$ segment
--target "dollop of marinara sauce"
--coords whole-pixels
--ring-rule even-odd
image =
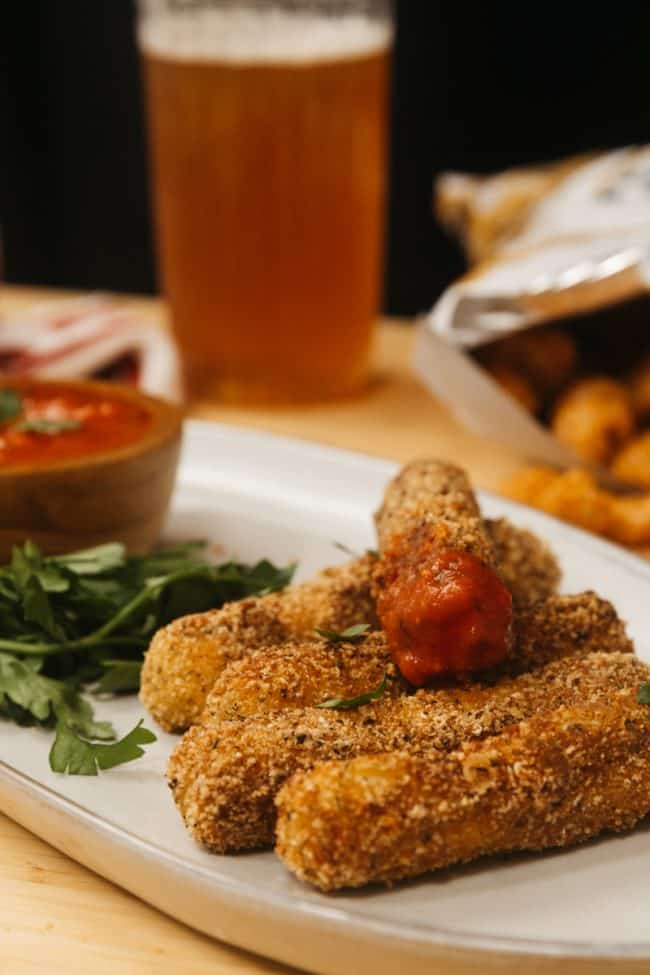
[[[400,570],[391,572],[377,601],[377,610],[395,663],[404,677],[414,686],[421,686],[434,678],[466,675],[494,666],[503,660],[510,647],[513,615],[511,595],[496,574],[475,556],[464,551],[446,550],[430,554],[424,563],[408,559]]]
[[[0,425],[0,466],[47,465],[56,462],[71,460],[120,448],[139,441],[152,423],[152,414],[137,403],[109,393],[82,389],[62,383],[20,383],[15,387],[22,400],[21,414]],[[54,432],[38,432],[39,421],[45,421]]]

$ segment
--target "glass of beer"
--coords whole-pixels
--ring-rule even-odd
[[[372,332],[381,301],[386,186],[389,70],[393,33],[390,0],[142,0],[138,32],[147,92],[154,199],[162,282],[182,354],[190,396],[242,403],[305,402],[347,395],[362,389],[368,380]]]

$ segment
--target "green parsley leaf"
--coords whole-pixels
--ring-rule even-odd
[[[650,683],[643,683],[638,687],[637,698],[637,703],[645,705],[650,705]]]
[[[348,642],[356,642],[368,633],[371,627],[369,623],[362,623],[351,626],[342,632],[324,629],[316,629],[316,633],[322,637],[333,643]]]
[[[15,429],[21,432],[49,436],[54,436],[61,433],[79,430],[83,424],[78,420],[70,418],[66,419],[50,419],[43,417],[35,417],[16,424]]]
[[[142,667],[142,661],[134,660],[102,660],[101,665],[106,669],[95,689],[96,694],[108,694],[137,692],[140,687],[140,678]]]
[[[385,675],[379,686],[375,689],[353,698],[336,698],[325,701],[315,707],[322,709],[327,709],[345,711],[353,710],[358,708],[375,700],[381,699],[384,695],[388,686],[388,675]]]
[[[0,423],[6,422],[16,417],[22,412],[23,406],[22,398],[16,390],[5,388],[0,390]]]
[[[50,636],[55,640],[65,640],[65,634],[60,625],[56,622],[50,600],[37,575],[31,575],[27,581],[23,590],[23,609],[25,621],[37,624]]]
[[[231,584],[241,589],[242,596],[251,594],[264,595],[283,589],[291,582],[296,569],[295,563],[281,569],[268,560],[264,559],[252,566],[247,566],[240,563],[230,562],[213,569],[216,581]]]
[[[221,607],[225,602],[281,588],[291,580],[295,566],[280,568],[265,559],[253,566],[232,562],[214,566],[205,557],[205,544],[192,543],[159,550],[144,556],[128,556],[123,546],[114,542],[63,556],[45,556],[29,541],[13,550],[10,565],[0,566],[0,716],[21,725],[62,726],[60,737],[70,733],[82,742],[75,747],[87,756],[87,743],[92,740],[109,741],[116,737],[110,722],[96,721],[90,701],[84,695],[84,688],[102,695],[137,691],[143,655],[155,631],[177,617]]]
[[[95,575],[124,567],[126,560],[126,550],[124,545],[120,543],[106,543],[92,548],[45,560],[47,565],[62,567],[80,576]]]
[[[96,744],[78,736],[64,723],[57,724],[56,736],[49,755],[49,761],[52,771],[62,773],[97,776],[99,770],[106,770],[136,760],[144,754],[144,750],[141,746],[153,743],[158,739],[151,731],[144,727],[142,719],[124,738],[110,744]]]
[[[47,677],[37,672],[33,663],[20,660],[8,654],[0,653],[0,694],[7,698],[23,712],[36,722],[46,725],[56,720],[67,724],[88,737],[109,740],[116,736],[110,722],[95,722],[91,705],[73,688],[64,682]]]
[[[335,540],[332,544],[336,548],[340,551],[349,556],[355,559],[359,557],[359,552],[354,550],[344,543]]]

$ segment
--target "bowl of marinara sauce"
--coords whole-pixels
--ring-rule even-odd
[[[109,541],[123,542],[130,552],[145,552],[157,541],[170,501],[177,469],[182,433],[182,411],[176,406],[125,387],[96,382],[19,380],[4,378],[0,381],[0,559],[7,559],[13,546],[31,538],[45,553],[59,553]]]

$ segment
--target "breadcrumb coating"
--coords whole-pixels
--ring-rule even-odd
[[[159,631],[154,637],[145,658],[141,681],[140,700],[166,732],[182,731],[200,719],[209,692],[227,664],[263,647],[280,644],[298,636],[312,633],[316,628],[342,630],[363,620],[376,627],[375,605],[370,593],[370,578],[375,557],[368,554],[342,566],[325,569],[312,580],[263,597],[253,597],[227,604],[221,609],[180,618]]]
[[[395,678],[391,683],[391,694],[405,693],[407,685],[400,680],[391,658],[385,635],[376,631],[359,642],[334,644],[325,640],[309,639],[262,649],[250,656],[230,664],[217,680],[207,700],[202,722],[208,723],[245,717],[272,711],[314,705],[335,697],[353,698],[377,686],[386,673]],[[574,596],[555,596],[520,611],[515,626],[515,638],[511,652],[502,665],[484,674],[484,681],[492,683],[500,678],[538,669],[553,660],[607,648],[614,652],[632,652],[632,645],[621,622],[611,604],[591,592]]]
[[[538,715],[487,741],[466,741],[458,751],[445,757],[420,757],[401,752],[328,763],[293,778],[278,796],[277,852],[294,874],[325,891],[359,886],[375,882],[388,883],[486,855],[514,851],[539,851],[583,842],[604,832],[630,829],[650,812],[650,707],[636,703],[636,686],[586,701],[582,694],[565,706]]]
[[[611,603],[590,590],[581,594],[553,596],[546,600],[521,610],[515,620],[515,638],[509,654],[500,666],[482,675],[484,681],[497,680],[505,676],[514,676],[540,667],[554,660],[567,657],[579,657],[595,651],[634,653],[633,643],[627,635],[625,625]]]
[[[228,604],[221,609],[182,618],[173,622],[156,634],[146,655],[141,682],[141,701],[166,732],[183,731],[199,719],[212,687],[229,663],[290,640],[312,636],[316,628],[342,630],[361,621],[377,626],[374,600],[371,594],[371,582],[376,556],[367,554],[343,566],[326,569],[313,580],[264,597],[254,597]],[[501,520],[485,522],[497,549],[503,581],[512,592],[515,605],[522,606],[549,596],[556,590],[561,575],[557,561],[547,546],[532,533]]]
[[[466,473],[454,465],[439,460],[417,460],[405,466],[386,488],[381,506],[375,517],[379,549],[382,555],[390,551],[405,538],[419,538],[421,534],[433,532],[445,547],[471,553],[486,565],[495,566],[495,554],[491,540],[486,530],[476,498]]]
[[[356,697],[379,685],[387,673],[391,678],[391,694],[404,693],[407,686],[400,679],[390,658],[383,633],[376,632],[355,643],[333,643],[323,639],[307,639],[274,647],[266,647],[243,659],[230,664],[217,680],[208,697],[201,722],[208,724],[291,708],[313,706],[330,699]]]
[[[512,595],[515,609],[543,600],[557,592],[562,575],[558,561],[548,545],[531,531],[515,526],[506,519],[486,520],[485,524],[493,545],[498,570],[502,580]]]
[[[544,710],[610,697],[615,690],[650,679],[650,669],[631,654],[600,654],[557,661],[536,672],[500,682],[496,687],[476,685],[419,692],[412,696],[388,697],[350,712],[304,708],[262,714],[238,721],[227,721],[190,728],[172,755],[168,767],[168,781],[188,830],[197,841],[212,851],[221,853],[267,846],[272,843],[275,821],[274,799],[282,785],[296,772],[309,770],[322,762],[402,749],[416,754],[457,748],[466,739],[496,735],[506,727]]]

